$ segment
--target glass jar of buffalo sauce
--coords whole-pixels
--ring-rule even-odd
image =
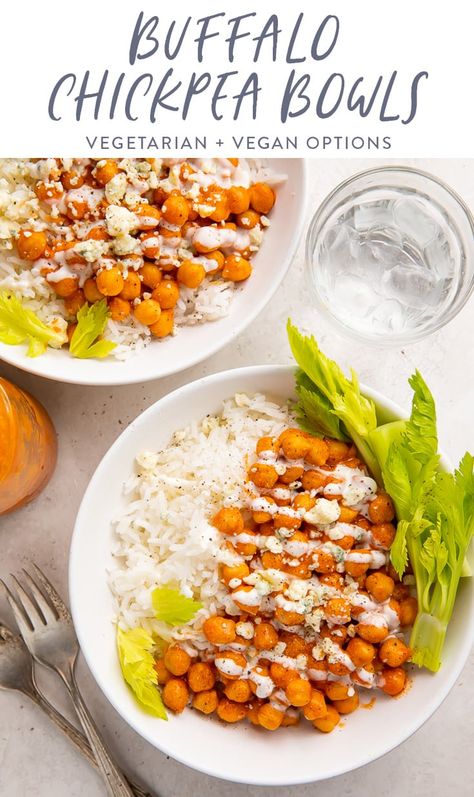
[[[55,429],[46,411],[33,397],[10,382],[0,377],[0,515],[17,509],[31,500],[44,488],[54,471],[57,455],[57,445]]]

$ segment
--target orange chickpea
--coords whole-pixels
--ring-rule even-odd
[[[405,687],[407,678],[405,671],[400,666],[395,668],[383,669],[379,685],[381,689],[387,694],[391,696],[395,696],[401,693]]]
[[[300,718],[297,713],[293,714],[285,713],[282,720],[281,727],[290,727],[295,726],[299,724]]]
[[[371,529],[372,538],[376,544],[385,549],[389,549],[394,541],[396,530],[392,523],[388,523],[374,524]]]
[[[225,260],[225,255],[219,250],[215,250],[210,252],[207,252],[205,256],[207,260],[213,260],[216,264],[215,268],[207,272],[210,276],[216,274],[223,269],[224,264]]]
[[[146,263],[139,269],[138,273],[141,278],[142,284],[153,290],[162,282],[162,271],[156,264],[150,263]]]
[[[303,713],[305,718],[310,721],[320,719],[326,715],[328,710],[323,692],[313,688],[311,691],[311,696],[309,701],[303,708]]]
[[[313,557],[314,561],[314,568],[316,572],[324,574],[328,574],[332,573],[336,571],[336,561],[332,555],[324,551],[318,550],[316,555],[317,556]]]
[[[382,602],[390,598],[393,592],[394,586],[394,582],[391,577],[381,572],[375,572],[366,577],[365,587],[376,601]]]
[[[84,293],[87,301],[92,304],[104,298],[103,294],[99,290],[97,286],[96,282],[94,278],[90,278],[85,281],[83,288]]]
[[[291,705],[298,707],[306,706],[310,702],[312,695],[312,688],[310,682],[302,678],[295,678],[289,682],[285,690],[285,693]]]
[[[228,202],[230,213],[239,214],[248,211],[250,204],[250,196],[249,191],[247,188],[236,186],[232,186],[228,191]]]
[[[262,555],[262,564],[265,569],[269,569],[282,570],[284,562],[284,558],[282,554],[275,554],[269,551],[265,551]]]
[[[370,624],[358,623],[357,628],[357,633],[366,641],[377,644],[383,641],[388,636],[388,629],[386,625],[375,626]]]
[[[272,520],[272,516],[271,512],[260,510],[253,510],[252,515],[253,519],[256,524],[264,524],[269,522]],[[270,505],[276,506],[276,501],[270,496],[266,494],[265,499]]]
[[[255,626],[255,632],[253,640],[253,643],[257,650],[270,650],[274,648],[279,639],[277,631],[270,623],[263,622]]]
[[[137,206],[134,211],[135,215],[137,218],[137,230],[151,230],[157,227],[160,221],[162,215],[160,210],[156,206],[145,203]]]
[[[302,479],[302,485],[305,491],[316,490],[326,485],[327,481],[327,477],[323,474],[313,470],[308,470],[303,473]]]
[[[148,299],[145,299],[134,307],[134,314],[139,322],[147,326],[152,326],[157,322],[161,314],[161,308],[158,302],[152,298]]]
[[[175,676],[182,676],[188,671],[191,664],[191,658],[188,653],[177,645],[170,645],[167,649],[164,656],[164,663],[167,669]]]
[[[238,589],[231,594],[235,603],[241,610],[243,612],[249,614],[254,615],[258,614],[260,608],[260,604],[247,604],[238,598],[242,597],[242,593],[252,592],[254,588],[249,585],[245,585],[238,587]]]
[[[336,708],[331,705],[327,705],[327,712],[324,716],[313,721],[313,726],[320,731],[326,733],[330,733],[338,724],[340,720],[340,716]]]
[[[70,190],[80,188],[84,183],[84,176],[76,171],[71,170],[73,171],[65,172],[61,175],[61,181],[63,185],[66,190]]]
[[[340,505],[340,509],[339,522],[350,523],[356,519],[358,513],[357,510],[352,509],[346,506]]]
[[[62,184],[60,182],[48,181],[41,181],[36,184],[35,191],[37,197],[42,201],[58,200],[64,193]]]
[[[297,466],[288,466],[284,474],[280,476],[280,481],[285,484],[290,484],[295,481],[300,480],[304,472],[304,468]]]
[[[350,622],[351,616],[351,607],[348,601],[342,598],[332,598],[326,603],[325,610],[326,617],[329,618],[332,623],[339,624],[344,624]]]
[[[43,257],[47,246],[47,238],[44,232],[38,231],[22,230],[19,235],[17,242],[18,253],[21,258],[31,261],[33,261]]]
[[[161,314],[157,322],[149,326],[151,332],[155,337],[164,338],[172,333],[174,326],[174,309],[169,309],[167,310],[162,310]]]
[[[250,574],[250,570],[248,564],[244,562],[240,563],[240,564],[232,566],[227,565],[223,565],[221,573],[223,581],[228,584],[230,580],[237,579],[243,579]]]
[[[353,663],[357,667],[363,667],[372,661],[375,656],[376,650],[374,646],[369,642],[361,638],[354,637],[348,644],[346,650],[350,657]]]
[[[131,307],[130,302],[118,296],[111,298],[109,305],[112,320],[120,322],[129,316],[131,312]]]
[[[177,303],[179,298],[179,288],[177,282],[171,279],[163,279],[153,291],[152,298],[159,303],[160,307],[164,310],[173,309]]]
[[[280,711],[272,706],[270,703],[266,703],[260,707],[258,711],[258,721],[260,725],[268,730],[277,730],[282,724],[284,716],[284,712]]]
[[[215,676],[212,668],[210,664],[205,662],[197,662],[190,665],[188,672],[187,678],[189,686],[194,693],[211,690],[214,686],[215,682]]]
[[[329,453],[329,448],[327,442],[319,438],[310,438],[310,447],[305,456],[306,461],[310,464],[318,466],[323,466],[327,461]]]
[[[384,641],[380,647],[378,654],[381,661],[390,667],[399,667],[409,659],[411,654],[410,648],[401,640],[395,637],[390,637]]]
[[[345,567],[346,573],[354,577],[364,575],[369,568],[370,561],[356,561],[361,556],[365,558],[365,555],[370,555],[371,553],[370,549],[358,549],[353,553],[357,555],[355,560],[351,560],[350,558],[346,558],[345,563]],[[350,557],[352,555],[347,553],[346,557]]]
[[[171,675],[169,671],[166,667],[162,659],[155,660],[155,669],[157,676],[157,680],[158,684],[163,685],[167,683],[170,679]]]
[[[193,707],[197,710],[207,715],[208,715],[216,711],[218,704],[218,696],[216,691],[212,689],[212,690],[200,692],[194,695],[193,702]]]
[[[104,161],[106,162],[100,161],[94,170],[94,174],[96,181],[102,185],[106,184],[114,177],[118,174],[119,170],[117,163],[113,159],[108,159]]]
[[[104,241],[109,240],[109,236],[106,228],[102,225],[96,225],[90,229],[85,236],[86,240],[91,240]]]
[[[217,708],[217,714],[220,719],[228,723],[233,723],[238,722],[245,718],[248,711],[247,707],[243,704],[234,702],[226,698],[224,698],[219,701]]]
[[[83,291],[79,289],[69,296],[65,298],[64,302],[66,311],[70,316],[76,316],[80,308],[84,305],[86,301],[85,296]]]
[[[294,611],[290,611],[286,610],[281,607],[277,607],[275,611],[275,618],[282,624],[288,626],[293,626],[301,624],[304,622],[304,615],[298,612]]]
[[[315,506],[316,502],[314,498],[307,493],[300,493],[296,495],[293,501],[293,507],[295,510],[302,509],[308,511]]]
[[[72,221],[76,221],[84,219],[89,213],[90,209],[87,202],[78,200],[67,200],[66,205],[66,214],[68,218]]]
[[[157,187],[159,188],[154,189],[153,195],[153,199],[154,203],[161,206],[165,202],[169,195],[162,187]]]
[[[256,450],[257,456],[265,452],[270,451],[278,455],[280,446],[278,440],[275,438],[266,436],[259,439],[256,446]]]
[[[60,297],[65,298],[72,296],[76,292],[78,288],[78,280],[74,278],[67,277],[67,278],[54,282],[49,283]]]
[[[325,687],[326,696],[332,701],[339,700],[343,700],[349,697],[349,691],[350,687],[342,682],[334,681],[328,681]]]
[[[334,701],[334,707],[338,712],[340,714],[344,715],[349,714],[355,711],[359,706],[359,696],[356,690],[354,695],[350,696],[343,700],[338,701]]]
[[[189,698],[189,691],[185,681],[179,678],[172,678],[163,686],[162,694],[163,702],[168,708],[176,713],[181,713],[186,706]]]
[[[224,692],[227,698],[238,703],[245,703],[250,699],[252,694],[250,686],[247,680],[239,680],[230,681],[225,687]]]
[[[384,493],[379,493],[374,500],[370,502],[368,512],[370,520],[375,524],[379,524],[391,522],[394,519],[395,515],[393,504],[389,496]]]
[[[273,207],[275,202],[275,194],[273,190],[269,185],[260,182],[252,185],[249,192],[250,194],[250,204],[253,210],[266,215]]]
[[[260,221],[260,214],[251,209],[236,215],[236,221],[238,226],[247,230],[253,229]]]
[[[105,296],[117,296],[123,290],[124,284],[124,280],[121,271],[116,265],[109,269],[104,269],[99,272],[96,277],[96,282],[98,290]]]
[[[257,487],[270,489],[273,488],[278,480],[278,475],[275,469],[272,465],[268,465],[264,463],[256,463],[251,466],[248,472],[248,477]]]
[[[235,641],[236,635],[236,625],[234,620],[216,615],[208,618],[203,625],[203,633],[211,644],[218,645],[229,644]]]
[[[288,429],[281,433],[279,440],[280,445],[286,458],[290,460],[304,458],[308,452],[311,444],[308,435],[299,429]]]
[[[244,529],[242,533],[246,535],[247,540],[239,540],[232,543],[235,549],[240,555],[245,556],[253,556],[257,551],[257,545],[253,540],[257,537],[256,533],[250,530],[251,529]]]
[[[272,662],[270,666],[270,676],[276,687],[285,689],[291,680],[299,677],[298,673],[295,670],[289,669],[276,662]]]
[[[129,271],[127,277],[124,278],[124,282],[122,290],[120,294],[121,298],[128,301],[132,301],[140,296],[141,290],[141,282],[139,277],[137,273],[133,271]]]
[[[178,194],[171,194],[165,201],[161,209],[164,218],[168,223],[182,227],[181,226],[188,220],[189,214],[189,207],[184,197]]]
[[[241,511],[235,507],[223,507],[213,516],[212,523],[222,534],[240,534],[244,529],[244,522]]]
[[[400,582],[394,584],[394,589],[392,594],[393,598],[397,600],[397,601],[401,601],[405,599],[410,596],[410,592],[408,586]]]
[[[178,269],[177,276],[178,281],[189,288],[195,289],[202,283],[206,275],[205,267],[201,264],[190,260],[184,260]]]
[[[341,441],[333,440],[327,440],[328,450],[328,458],[327,460],[330,465],[334,465],[343,460],[347,458],[349,451],[349,446],[345,443]]]
[[[415,621],[417,614],[418,610],[418,606],[416,598],[412,597],[408,597],[400,602],[400,608],[399,612],[400,624],[404,627],[413,625]]]
[[[146,257],[152,259],[159,257],[160,253],[160,249],[159,240],[154,232],[145,233],[140,236],[141,240],[141,250],[145,258]]]
[[[222,276],[226,279],[236,282],[244,281],[252,274],[252,267],[250,262],[239,254],[231,254],[226,257],[222,271]]]

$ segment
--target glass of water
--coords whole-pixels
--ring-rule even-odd
[[[466,303],[474,287],[474,219],[462,199],[450,188],[432,175],[408,167],[393,166],[372,169],[355,175],[338,186],[324,201],[313,218],[307,235],[306,255],[309,278],[317,304],[350,336],[381,344],[398,344],[416,341],[435,331],[452,319]]]

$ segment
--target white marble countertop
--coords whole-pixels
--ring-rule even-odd
[[[172,389],[199,376],[239,365],[291,362],[284,329],[287,316],[315,332],[324,350],[343,364],[355,366],[362,380],[408,408],[409,392],[407,377],[418,366],[430,385],[437,400],[441,446],[455,460],[468,448],[474,449],[472,406],[474,392],[473,301],[444,330],[415,345],[381,352],[364,344],[351,344],[337,336],[309,304],[302,280],[303,252],[302,244],[286,279],[260,318],[229,346],[203,364],[178,375],[142,385],[113,388],[93,388],[59,384],[28,375],[1,364],[0,373],[35,394],[50,411],[59,434],[59,461],[55,476],[38,499],[20,511],[0,520],[0,577],[20,568],[34,558],[65,593],[69,540],[78,506],[91,474],[110,444],[136,415]],[[473,657],[439,711],[405,744],[378,761],[355,772],[322,783],[285,789],[245,787],[209,778],[172,761],[138,737],[105,701],[85,667],[81,666],[81,682],[96,719],[125,768],[142,774],[151,789],[161,797],[181,797],[186,794],[226,797],[264,797],[287,794],[304,797],[317,793],[321,797],[368,797],[409,795],[428,797],[471,794],[474,777],[474,726],[466,709],[473,702],[474,661]],[[18,694],[0,692],[0,794],[10,797],[100,797],[105,793],[98,777],[29,701]],[[346,176],[381,161],[345,160],[310,161],[310,191],[307,218],[328,191]],[[474,161],[437,160],[413,162],[449,182],[474,207]],[[10,617],[0,597],[0,617]],[[64,705],[63,695],[55,696]]]

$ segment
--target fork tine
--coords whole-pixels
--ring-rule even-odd
[[[23,572],[26,579],[32,595],[43,615],[46,623],[56,621],[58,617],[56,610],[54,606],[38,585],[30,574],[23,568]]]
[[[71,616],[68,608],[54,587],[46,576],[38,566],[33,562],[33,567],[36,573],[37,578],[41,584],[58,613],[61,616],[69,618]]]
[[[32,624],[21,603],[17,600],[4,581],[1,578],[0,581],[6,594],[7,599],[14,616],[19,629],[22,636],[25,641],[30,637],[33,630],[34,630]]]
[[[45,626],[45,620],[39,608],[24,588],[22,584],[14,574],[9,574],[14,583],[17,597],[17,599],[23,607],[24,611],[30,622],[34,631],[39,626]]]

